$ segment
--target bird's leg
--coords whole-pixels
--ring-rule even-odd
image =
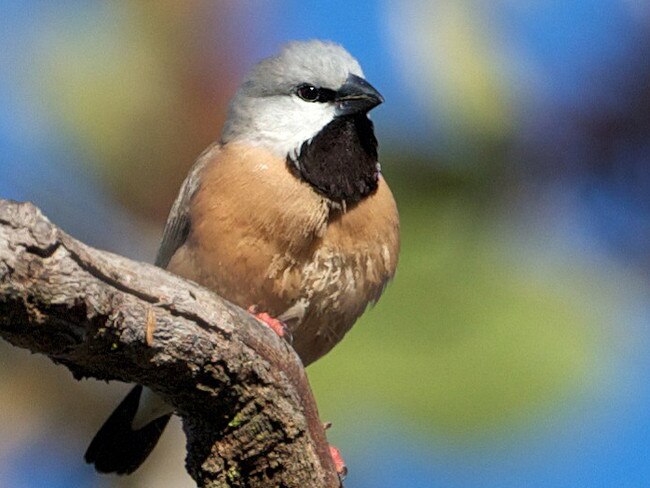
[[[291,343],[292,339],[290,331],[284,322],[276,318],[265,312],[259,312],[257,305],[252,305],[246,310],[251,314],[274,331],[279,336]],[[329,444],[329,451],[335,466],[336,471],[341,481],[347,476],[348,470],[346,465],[340,453],[339,449]],[[323,424],[323,428],[327,430],[332,426],[331,422],[327,422]]]
[[[329,451],[335,466],[336,471],[341,481],[346,477],[348,473],[348,469],[340,453],[339,449],[334,446],[329,445]],[[328,430],[332,426],[332,422],[325,422],[323,425],[324,430]]]
[[[340,479],[343,480],[347,475],[348,469],[340,453],[339,449],[334,446],[329,445],[330,454],[334,463],[336,471]]]
[[[253,305],[248,308],[248,312],[257,318],[257,319],[270,328],[279,336],[291,343],[292,341],[291,333],[285,323],[278,319],[270,316],[267,312],[258,312],[258,309],[256,305]]]

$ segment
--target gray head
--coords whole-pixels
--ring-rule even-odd
[[[266,147],[283,158],[299,149],[303,142],[311,139],[324,127],[337,117],[366,112],[383,101],[381,95],[363,79],[363,73],[359,64],[344,48],[337,44],[315,40],[301,42],[293,42],[286,44],[278,55],[261,61],[251,70],[231,103],[229,114],[222,136],[222,142],[238,141]]]

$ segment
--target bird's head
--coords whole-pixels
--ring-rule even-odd
[[[335,43],[313,40],[287,43],[278,55],[261,61],[251,70],[231,103],[229,115],[222,136],[222,142],[238,141],[263,146],[282,157],[292,156],[299,152],[304,142],[309,141],[325,127],[337,118],[364,114],[384,101],[382,97],[365,79],[359,63],[342,47]]]

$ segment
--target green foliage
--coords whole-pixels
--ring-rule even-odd
[[[460,441],[479,437],[495,429],[506,430],[548,409],[578,400],[599,378],[596,357],[604,339],[602,312],[612,300],[604,296],[605,290],[597,290],[583,264],[567,267],[541,257],[517,242],[513,227],[503,224],[500,210],[491,210],[481,202],[491,197],[461,184],[427,179],[426,174],[415,183],[399,178],[391,179],[400,207],[403,244],[398,274],[377,306],[366,314],[336,349],[308,370],[324,419],[336,421],[334,426],[346,431],[346,422],[355,422],[362,411],[379,411],[420,432],[441,434]]]

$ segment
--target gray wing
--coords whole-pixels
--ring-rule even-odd
[[[175,252],[181,247],[186,240],[190,232],[191,227],[190,212],[190,205],[192,198],[199,186],[200,182],[200,175],[201,171],[206,164],[214,155],[213,150],[218,148],[219,144],[215,143],[207,148],[199,157],[190,170],[170,211],[163,234],[162,240],[155,261],[155,265],[165,269]]]

